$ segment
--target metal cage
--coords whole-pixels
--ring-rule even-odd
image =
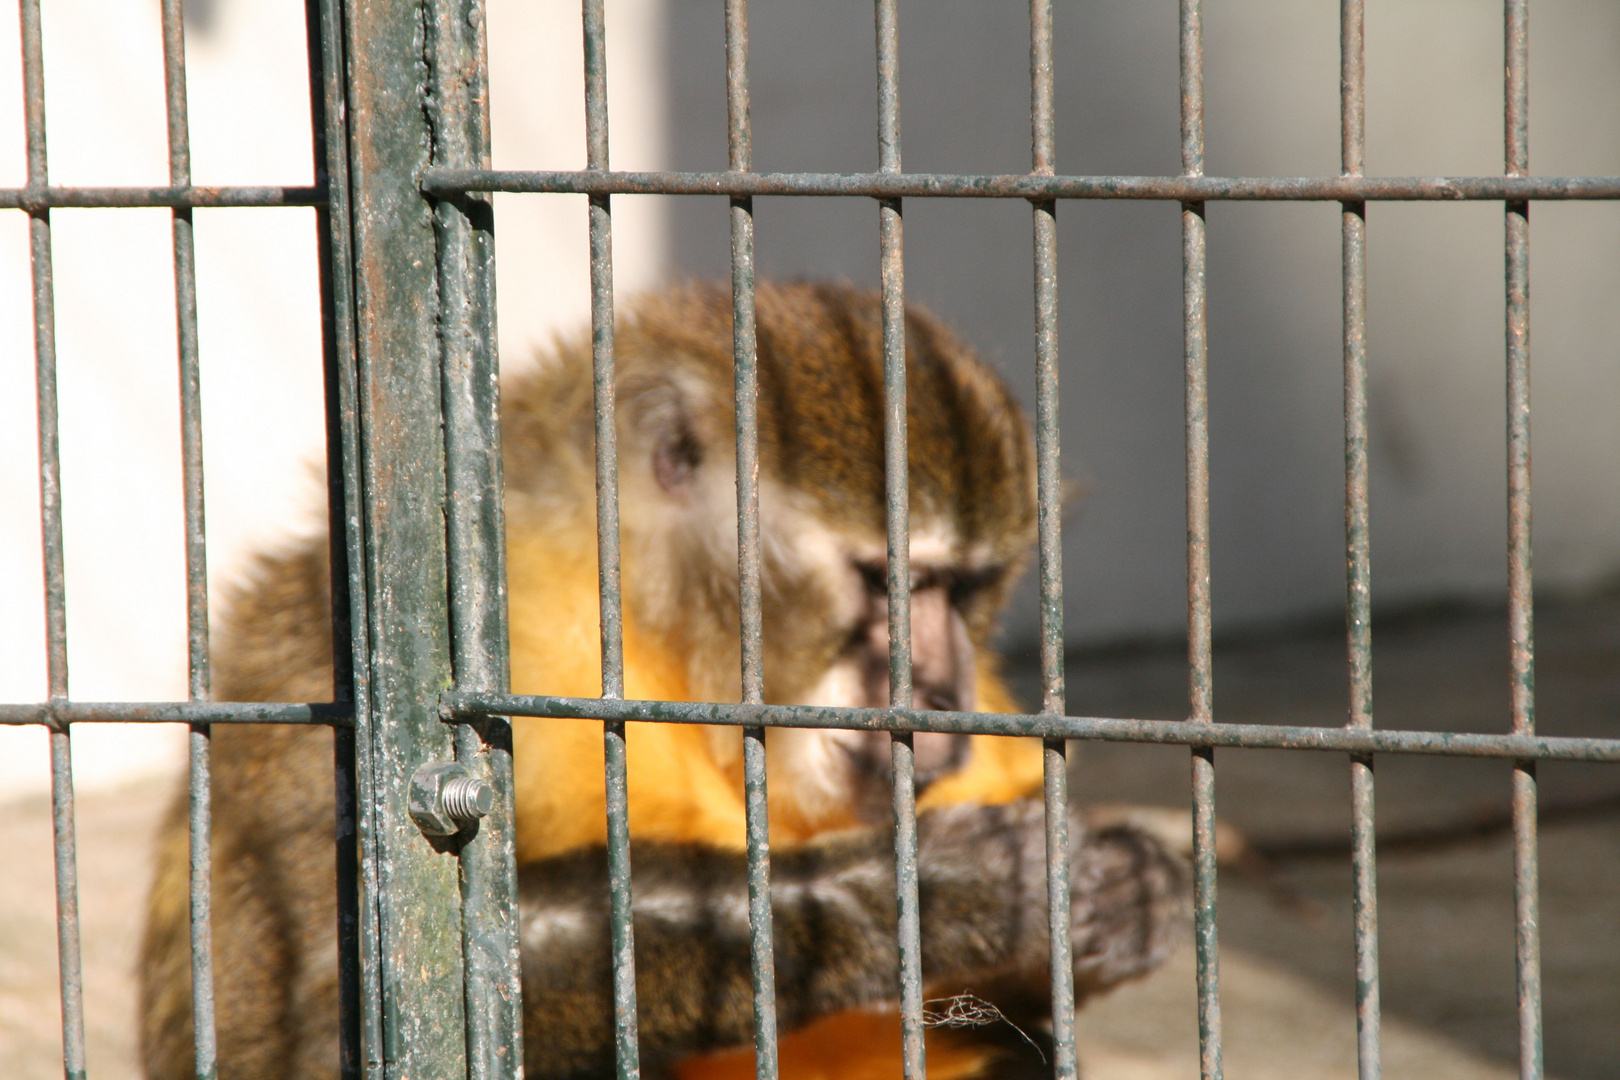
[[[1272,748],[1345,754],[1352,780],[1356,1003],[1361,1077],[1381,1072],[1373,767],[1377,753],[1488,757],[1512,760],[1520,1076],[1542,1075],[1537,878],[1536,762],[1620,760],[1620,739],[1538,737],[1534,724],[1529,444],[1528,230],[1530,201],[1620,199],[1618,177],[1531,177],[1527,149],[1527,0],[1505,0],[1504,171],[1499,177],[1367,177],[1363,170],[1363,2],[1341,0],[1341,174],[1329,177],[1205,177],[1201,0],[1180,0],[1181,174],[1176,176],[1062,176],[1054,165],[1052,0],[1030,0],[1031,170],[1011,175],[916,174],[901,170],[897,0],[875,0],[880,164],[874,174],[756,173],[751,162],[746,0],[724,0],[729,159],[724,173],[614,172],[609,168],[604,0],[583,0],[588,167],[575,173],[491,171],[481,0],[306,0],[314,187],[194,187],[189,176],[182,0],[162,0],[171,182],[156,188],[53,188],[47,170],[40,0],[21,0],[28,163],[27,187],[0,191],[0,206],[28,214],[32,246],[49,701],[0,706],[0,722],[50,729],[65,1075],[85,1076],[70,745],[72,725],[103,720],[189,723],[192,958],[197,1076],[216,1074],[210,955],[210,724],[249,722],[330,724],[336,735],[343,1075],[512,1077],[522,1069],[512,825],[507,797],[455,864],[430,852],[405,810],[415,767],[454,755],[507,795],[511,791],[509,715],[567,717],[604,723],[618,1075],[638,1075],[624,735],[626,721],[737,725],[744,733],[757,1075],[777,1075],[764,763],[767,727],[841,727],[892,733],[905,1076],[922,1078],[924,1059],[911,733],[932,730],[1042,737],[1056,1075],[1076,1076],[1068,925],[1066,739],[1186,745],[1193,773],[1195,929],[1202,1076],[1222,1075],[1214,851],[1216,747]],[[757,466],[753,198],[772,196],[856,197],[876,201],[881,255],[891,700],[911,699],[902,200],[947,197],[1028,200],[1034,234],[1042,702],[1030,715],[774,706],[763,703]],[[1371,708],[1365,237],[1369,201],[1488,200],[1504,207],[1512,734],[1469,734],[1375,729]],[[1204,212],[1208,200],[1312,200],[1341,204],[1349,716],[1342,728],[1218,723],[1212,698]],[[1064,199],[1151,199],[1182,205],[1189,715],[1180,722],[1069,716],[1065,711],[1058,463],[1057,204]],[[192,208],[305,205],[316,209],[324,336],[336,688],[331,703],[252,704],[211,702]],[[56,414],[51,210],[80,206],[172,208],[185,489],[190,701],[87,703],[69,697]],[[708,195],[729,200],[734,323],[743,701],[702,704],[623,700],[614,403],[613,195]],[[508,694],[493,293],[493,191],[588,195],[596,428],[603,697],[585,700]]]

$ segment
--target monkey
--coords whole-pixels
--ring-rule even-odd
[[[756,294],[765,701],[834,706],[888,706],[880,299],[872,292],[839,283],[760,283]],[[632,699],[738,701],[740,680],[731,295],[726,287],[693,282],[627,304],[616,325],[625,695]],[[889,748],[884,732],[771,728],[767,759],[781,1076],[794,1079],[900,1076]],[[220,1058],[225,1074],[254,1080],[336,1075],[337,973],[330,734],[316,727],[220,725],[213,736],[214,960]],[[712,1080],[752,1074],[745,884],[741,733],[736,727],[627,724],[638,999],[643,1073],[673,1080]],[[1034,452],[1026,420],[1007,386],[977,354],[930,314],[906,309],[914,708],[1016,711],[990,645],[998,616],[1034,545]],[[1040,743],[1032,739],[915,734],[923,970],[930,994],[985,994],[1015,1025],[927,1033],[930,1075],[961,1078],[1042,1076],[1047,957]],[[607,942],[603,749],[600,728],[578,720],[513,719],[526,1070],[532,1080],[583,1080],[614,1074]],[[501,387],[511,681],[514,692],[590,697],[601,694],[590,340],[564,337]],[[1183,860],[1147,831],[1070,814],[1072,929],[1077,1001],[1153,969],[1173,949],[1188,910]],[[332,685],[324,536],[263,556],[220,627],[214,684],[222,700],[323,700]],[[141,957],[142,1048],[149,1080],[191,1074],[186,833],[183,799],[162,829]]]

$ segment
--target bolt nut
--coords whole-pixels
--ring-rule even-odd
[[[494,790],[460,763],[451,762],[424,765],[414,773],[410,786],[409,815],[425,835],[448,836],[457,833],[465,826],[487,815],[494,806]]]

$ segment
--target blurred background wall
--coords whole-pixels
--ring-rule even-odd
[[[167,211],[57,211],[54,216],[72,692],[81,699],[184,697],[184,614],[172,273]],[[1333,617],[1343,598],[1339,213],[1335,205],[1209,205],[1213,579],[1218,630]],[[1382,605],[1501,598],[1505,589],[1501,208],[1430,204],[1368,208],[1374,597]],[[1076,645],[1177,635],[1185,620],[1179,221],[1175,205],[1067,202],[1059,210],[1064,469],[1077,492],[1064,535],[1069,640]],[[254,548],[309,530],[320,501],[319,337],[310,210],[196,211],[211,585],[221,599]],[[1599,588],[1620,570],[1620,206],[1538,203],[1532,215],[1536,566],[1542,591]],[[1496,174],[1502,165],[1500,6],[1478,0],[1368,0],[1368,173]],[[1325,175],[1338,171],[1337,4],[1209,0],[1205,10],[1208,173]],[[1027,23],[1023,8],[977,0],[930,0],[901,6],[903,158],[908,171],[1019,172],[1029,168]],[[197,183],[306,183],[311,178],[300,0],[192,0],[188,48],[194,170]],[[166,181],[158,0],[45,0],[51,179],[60,184],[159,184]],[[755,161],[759,170],[868,170],[876,167],[873,33],[867,0],[757,0],[750,5]],[[1168,175],[1179,170],[1175,5],[1057,3],[1058,171]],[[610,0],[608,25],[614,167],[717,169],[725,166],[722,22],[719,0]],[[952,321],[1030,399],[1032,296],[1027,203],[913,200],[906,204],[907,296]],[[0,700],[38,700],[45,691],[26,218],[0,215]],[[1620,174],[1620,8],[1600,0],[1537,0],[1531,24],[1531,167],[1539,173]],[[580,168],[584,160],[580,17],[572,0],[489,0],[495,165],[514,168]],[[504,195],[497,200],[500,342],[509,367],[588,315],[584,198]],[[615,200],[615,267],[621,297],[679,278],[727,274],[725,201],[642,197]],[[759,263],[765,275],[877,280],[876,210],[868,200],[756,199]],[[75,731],[76,769],[89,784],[174,765],[180,732],[86,726]],[[25,179],[18,42],[10,22],[0,24],[0,186]],[[0,732],[0,784],[32,791],[46,782],[43,732]],[[1034,628],[1028,590],[1008,628],[1012,651],[1027,649]]]
[[[1344,595],[1340,215],[1337,204],[1208,205],[1210,403],[1214,614],[1218,629],[1331,614]],[[1494,205],[1380,205],[1368,210],[1374,599],[1383,603],[1505,596],[1505,485],[1502,209]],[[1180,222],[1175,204],[1068,202],[1058,209],[1064,470],[1082,494],[1067,516],[1065,563],[1068,634],[1072,643],[1175,634],[1185,625]],[[1620,206],[1537,204],[1532,219],[1536,565],[1542,589],[1587,587],[1620,571],[1620,260]],[[1502,169],[1502,31],[1500,6],[1473,0],[1371,0],[1367,6],[1367,172],[1386,175],[1499,174]],[[1210,0],[1205,5],[1207,165],[1209,175],[1327,175],[1339,172],[1338,4],[1271,0]],[[1021,9],[974,0],[933,0],[901,7],[902,144],[906,171],[1017,172],[1029,169],[1028,23]],[[1056,16],[1057,168],[1060,173],[1173,174],[1180,170],[1176,4],[1058,2]],[[868,2],[750,4],[755,168],[763,170],[874,170],[877,164],[873,33]],[[905,204],[906,296],[953,321],[1033,401],[1031,226],[1027,203],[912,199]],[[1620,6],[1579,0],[1537,0],[1531,22],[1531,164],[1537,173],[1620,173]],[[876,209],[868,200],[756,200],[758,264],[770,276],[842,276],[877,285]],[[669,153],[676,169],[725,167],[720,11],[708,0],[670,0]],[[719,276],[728,264],[723,205],[684,200],[671,209],[671,271]],[[1026,642],[1034,630],[1029,596],[1010,633]]]

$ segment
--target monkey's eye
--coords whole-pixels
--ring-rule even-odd
[[[993,566],[975,570],[955,570],[946,575],[945,582],[952,606],[961,608],[972,602],[980,594],[998,584],[1006,573],[1006,567]]]
[[[690,488],[703,459],[703,448],[696,437],[686,427],[681,426],[666,435],[655,448],[653,458],[653,472],[660,486],[669,494],[678,495]]]
[[[887,597],[887,569],[885,563],[857,562],[853,563],[861,578],[866,591],[872,596]]]

